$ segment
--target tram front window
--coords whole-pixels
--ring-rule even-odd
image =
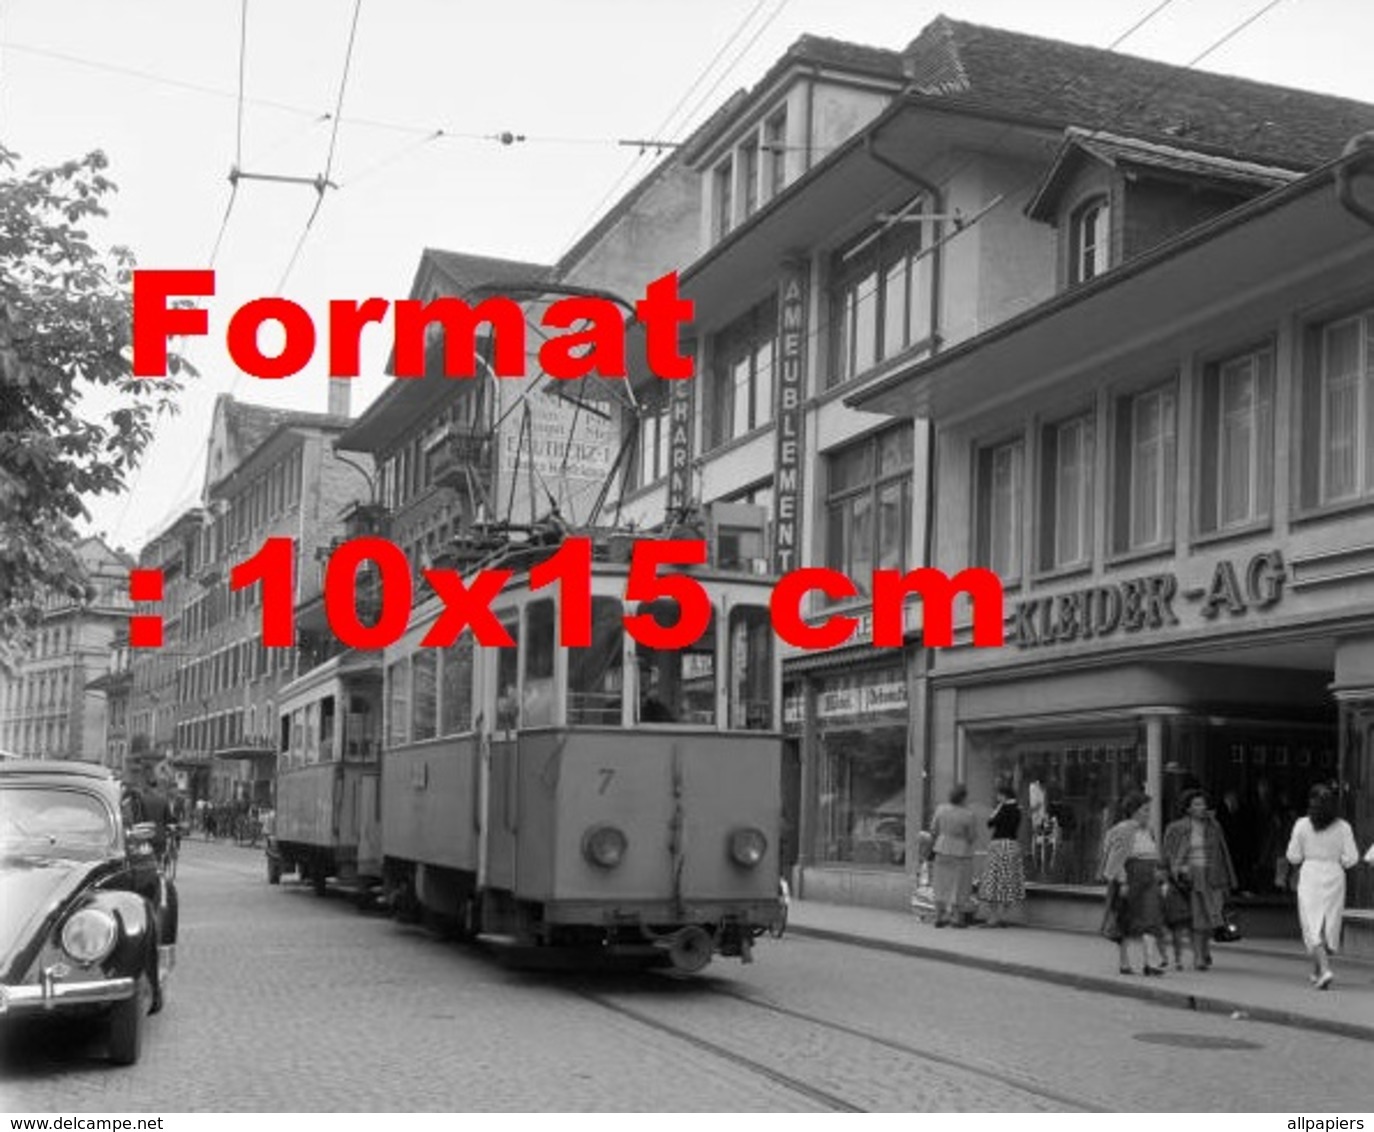
[[[637,722],[680,723],[709,726],[714,725],[716,718],[715,618],[713,612],[707,629],[695,643],[685,649],[657,650],[640,643],[636,643],[636,664],[638,676]],[[669,627],[680,619],[680,608],[674,599],[665,599],[640,605],[636,612],[650,614],[660,626]]]
[[[773,729],[773,634],[768,609],[756,606],[740,606],[730,612],[729,657],[729,725],[731,729],[768,730]]]
[[[554,720],[554,604],[550,599],[530,602],[526,612],[526,663],[521,720],[522,727],[550,726]]]
[[[519,715],[518,682],[520,629],[519,621],[503,621],[504,627],[515,642],[514,646],[499,648],[497,662],[497,697],[495,730],[499,732],[514,731],[518,725]]]
[[[567,721],[569,725],[620,726],[623,691],[623,611],[619,599],[595,596],[592,600],[592,641],[589,647],[568,649],[568,694]]]

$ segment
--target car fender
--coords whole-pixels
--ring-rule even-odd
[[[111,913],[121,923],[120,941],[105,962],[106,969],[130,973],[142,970],[156,971],[157,926],[151,906],[147,900],[133,892],[119,890],[96,893],[87,906],[101,908]]]

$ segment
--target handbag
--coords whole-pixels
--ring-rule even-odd
[[[1228,910],[1223,910],[1223,923],[1214,928],[1212,934],[1213,941],[1217,943],[1227,943],[1240,941],[1244,938],[1243,933],[1233,914]]]

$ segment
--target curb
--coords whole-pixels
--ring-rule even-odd
[[[1263,1007],[1207,995],[1198,995],[1143,983],[1129,984],[1100,976],[1057,971],[1029,964],[962,953],[910,943],[877,939],[846,932],[792,924],[786,929],[790,934],[1005,974],[1078,989],[1136,999],[1208,1014],[1240,1015],[1245,1019],[1335,1035],[1374,1043],[1374,1027],[1275,1008]]]

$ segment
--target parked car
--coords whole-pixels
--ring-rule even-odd
[[[0,956],[0,1022],[8,1026],[34,1014],[86,1016],[105,1026],[109,1057],[116,1064],[132,1064],[139,1059],[146,1015],[160,1010],[175,957],[177,902],[175,885],[160,872],[151,848],[152,825],[124,828],[119,782],[108,769],[74,762],[7,760],[0,762]]]

